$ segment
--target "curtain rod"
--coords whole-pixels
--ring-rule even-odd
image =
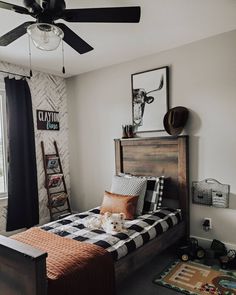
[[[24,77],[30,79],[32,78],[29,76],[16,73],[9,72],[1,70],[0,71],[2,73],[14,75],[21,76],[19,77]]]

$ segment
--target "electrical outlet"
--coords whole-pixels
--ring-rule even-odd
[[[212,228],[212,219],[207,217],[205,217],[203,221],[203,224],[202,225],[204,230],[207,231],[211,230]]]

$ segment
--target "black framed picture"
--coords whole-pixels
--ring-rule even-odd
[[[132,93],[132,121],[136,132],[145,132],[160,131],[164,131],[163,122],[164,116],[169,109],[169,70],[168,66],[163,67],[146,71],[137,73],[131,75]]]

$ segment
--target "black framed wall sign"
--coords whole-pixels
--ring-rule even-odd
[[[37,129],[40,130],[49,130],[56,131],[60,130],[59,116],[59,112],[42,110],[36,110],[37,122]]]
[[[163,67],[146,71],[137,73],[131,75],[132,95],[132,121],[135,128],[136,132],[164,131],[163,122],[164,116],[169,109],[169,70],[168,66]]]

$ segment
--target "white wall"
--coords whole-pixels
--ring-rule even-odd
[[[168,65],[170,66],[170,106],[184,105],[191,110],[191,116],[186,130],[190,136],[190,180],[200,180],[210,177],[231,185],[231,200],[236,199],[236,134],[235,130],[236,120],[236,31],[233,31],[154,55],[118,65],[84,74],[67,80],[69,121],[69,131],[71,186],[74,205],[80,210],[87,209],[100,204],[102,199],[104,190],[109,189],[114,168],[114,153],[113,138],[121,137],[121,124],[131,123],[131,88],[130,77],[132,73]],[[191,205],[191,235],[209,239],[215,238],[229,243],[236,244],[236,210],[220,209]],[[212,217],[213,229],[209,234],[202,231],[201,225],[203,217]]]
[[[55,152],[53,143],[56,139],[61,157],[63,169],[68,189],[70,189],[69,172],[69,161],[68,138],[68,127],[67,108],[66,87],[64,79],[53,75],[46,74],[41,72],[33,71],[33,77],[29,80],[29,84],[31,92],[34,121],[37,168],[38,179],[39,201],[39,206],[40,224],[50,221],[49,212],[47,205],[47,193],[44,184],[45,179],[43,166],[41,146],[41,141],[44,141],[45,149],[46,154]],[[36,117],[36,109],[46,110],[59,111],[60,131],[47,131],[37,130]],[[0,62],[0,70],[8,71],[16,73],[29,75],[29,70],[4,62]],[[7,199],[3,200],[0,199],[0,233],[5,235],[6,213]],[[3,81],[4,74],[0,73],[0,81]]]

